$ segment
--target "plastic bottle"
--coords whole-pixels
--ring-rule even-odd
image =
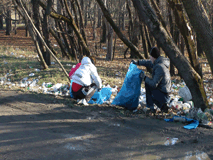
[[[164,143],[166,146],[170,145],[170,140],[168,136],[166,139],[166,142]]]

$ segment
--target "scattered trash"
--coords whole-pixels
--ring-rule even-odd
[[[184,159],[185,160],[192,160],[190,159],[204,160],[211,159],[209,157],[205,152],[196,150],[197,151],[192,152],[194,151],[188,151],[187,150],[186,155]]]
[[[36,72],[40,72],[40,69],[35,69]]]
[[[35,74],[34,73],[30,73],[29,76],[34,76]]]
[[[175,145],[178,140],[178,138],[171,138],[167,137],[165,143],[163,144],[167,146],[171,145]]]
[[[163,119],[167,122],[174,122],[175,120],[181,122],[186,122],[191,123],[183,127],[186,129],[194,129],[198,127],[199,123],[199,121],[197,120],[192,119],[184,117],[176,116],[172,117],[174,118],[168,119]]]

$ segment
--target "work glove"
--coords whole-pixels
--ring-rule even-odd
[[[140,75],[139,76],[144,82],[146,77],[146,76],[144,72],[145,71],[141,71]]]
[[[133,60],[130,62],[136,65],[138,64],[138,61],[134,60]]]

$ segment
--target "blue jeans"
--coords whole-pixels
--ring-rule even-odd
[[[162,109],[162,106],[169,101],[169,97],[168,93],[164,93],[158,89],[154,89],[150,87],[147,83],[145,83],[146,95],[146,106],[151,109],[154,109],[154,104],[156,104],[158,108]]]

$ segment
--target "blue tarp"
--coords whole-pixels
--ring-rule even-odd
[[[110,99],[112,93],[111,88],[102,88],[101,91],[98,92],[97,90],[94,94],[95,95],[93,95],[88,103],[93,104],[102,104],[106,101]]]
[[[112,103],[114,105],[116,105],[124,107],[129,110],[133,110],[137,108],[139,103],[139,99],[141,86],[142,79],[139,76],[141,72],[143,72],[142,70],[138,69],[136,65],[131,63],[130,64],[130,65],[122,86],[120,91],[115,98]]]
[[[192,119],[184,117],[186,122],[191,122],[191,123],[183,127],[186,129],[194,129],[198,127],[199,123],[199,121],[197,120]],[[173,118],[169,119],[163,119],[167,122],[173,122],[174,121],[174,117],[180,117],[178,116],[174,116]]]
[[[94,95],[92,97],[88,103],[93,104],[102,104],[106,101],[109,100],[112,93],[111,88],[102,88],[100,92],[98,92],[96,91]],[[70,97],[73,98],[74,98],[72,92],[71,85],[72,87],[72,81],[71,79],[70,90]]]

